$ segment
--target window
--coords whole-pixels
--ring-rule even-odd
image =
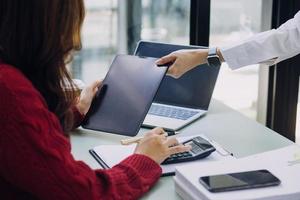
[[[190,8],[190,0],[142,0],[142,7],[143,11],[142,18],[142,28],[141,37],[143,40],[160,41],[181,44],[189,45]]]
[[[254,0],[250,1],[244,0],[211,0],[210,46],[218,46],[227,45],[247,38],[261,31],[262,11],[262,0]],[[239,111],[251,118],[256,119],[256,108],[258,93],[258,74],[259,69],[258,65],[250,66],[237,70],[233,71],[224,64],[224,65],[221,69],[214,94],[214,98],[220,100],[226,104]]]
[[[122,49],[122,43],[126,43],[129,37],[133,35],[131,47],[134,49],[137,41],[141,39],[146,40],[170,42],[185,44],[189,44],[189,18],[190,0],[133,0],[129,1],[119,0],[85,0],[86,8],[86,16],[82,32],[82,39],[83,47],[81,52],[77,53],[71,66],[73,77],[82,80],[86,83],[103,78],[107,72],[111,62],[115,55],[120,52],[123,53],[132,52],[132,49]],[[122,12],[122,6],[132,9],[126,13]],[[131,14],[134,17],[132,21],[128,21]],[[120,36],[125,33],[125,37]],[[123,25],[129,23],[126,27]]]
[[[83,47],[81,51],[76,55],[72,64],[72,71],[74,78],[82,80],[87,83],[104,77],[112,60],[114,56],[117,52],[117,18],[118,12],[117,5],[117,0],[85,0],[86,10],[86,16],[83,27],[82,32],[82,39]]]

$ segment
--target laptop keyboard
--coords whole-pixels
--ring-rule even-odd
[[[192,111],[190,110],[177,108],[164,106],[160,105],[153,105],[152,103],[152,105],[148,113],[148,114],[153,115],[165,117],[177,119],[184,120],[186,120],[190,118],[199,113],[198,111]]]

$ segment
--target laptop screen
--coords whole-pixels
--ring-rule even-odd
[[[159,103],[172,105],[193,108],[199,109],[208,110],[209,105],[213,92],[220,68],[210,67],[206,64],[195,68],[188,72],[180,78],[176,79],[168,76],[164,78],[164,79],[155,98],[154,102]],[[195,49],[204,48],[206,47],[190,46],[176,45],[143,41],[140,41],[136,49],[135,55],[150,57],[154,57],[159,58],[168,54],[174,51],[182,49]]]

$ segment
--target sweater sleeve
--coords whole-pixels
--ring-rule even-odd
[[[11,89],[11,85],[2,84],[0,78],[0,89],[1,93],[0,104],[0,124],[1,128],[0,133],[0,176],[4,178],[9,183],[39,199],[51,200],[56,199],[82,199],[86,200],[103,199],[136,199],[142,196],[159,178],[161,174],[161,167],[148,157],[141,155],[133,155],[127,158],[123,161],[109,170],[93,170],[83,162],[75,160],[71,154],[71,149],[69,141],[64,137],[58,120],[54,114],[48,111],[39,93],[32,87],[22,81],[18,82],[19,87]],[[16,77],[14,81],[18,81]]]
[[[79,127],[83,121],[85,116],[84,114],[80,113],[77,107],[75,106],[74,106],[70,109],[72,109],[74,122],[73,123],[73,129],[75,129]]]

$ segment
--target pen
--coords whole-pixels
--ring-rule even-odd
[[[135,143],[137,143],[145,137],[142,136],[140,137],[136,137],[128,139],[125,139],[121,140],[121,144],[124,145],[129,145]],[[165,132],[163,135],[167,137],[168,136],[173,136],[179,134],[179,132],[175,131],[167,131],[169,132]]]

